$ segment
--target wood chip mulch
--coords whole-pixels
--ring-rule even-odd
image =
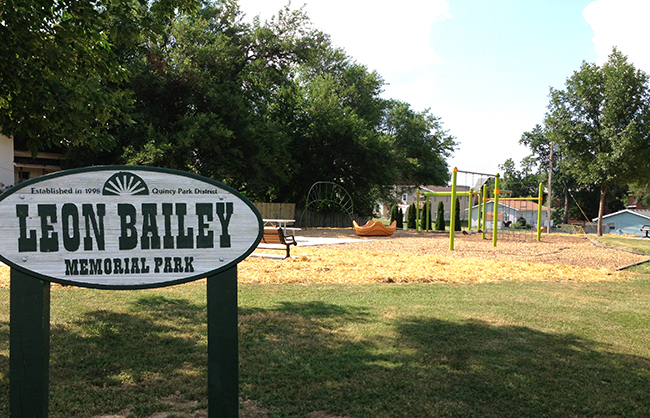
[[[362,242],[314,247],[298,247],[292,250],[293,259],[282,261],[250,258],[240,264],[239,281],[247,283],[367,283],[456,282],[460,283],[509,281],[590,281],[621,280],[629,277],[629,273],[615,269],[649,259],[648,255],[640,255],[620,250],[598,247],[591,243],[586,237],[555,234],[542,236],[542,242],[536,242],[534,234],[504,234],[494,248],[490,235],[484,241],[480,234],[465,235],[459,234],[455,235],[454,251],[449,251],[449,234],[445,233],[398,231],[392,237],[357,237],[351,229],[309,229],[302,231],[302,235],[344,238],[360,238]]]
[[[480,234],[465,235],[456,234],[454,251],[449,251],[449,233],[398,231],[391,237],[357,237],[353,229],[313,228],[300,231],[300,235],[333,238],[359,239],[359,242],[318,246],[300,246],[292,248],[292,258],[284,260],[249,257],[238,265],[238,276],[240,283],[341,283],[358,284],[383,282],[388,283],[422,283],[441,282],[472,283],[505,281],[565,281],[588,282],[627,279],[631,274],[617,268],[650,259],[647,255],[640,255],[620,250],[596,246],[585,237],[556,234],[542,236],[542,242],[537,242],[533,234],[507,234],[501,237],[496,247],[492,245],[491,236],[483,241]],[[9,287],[9,267],[0,266],[0,288]]]

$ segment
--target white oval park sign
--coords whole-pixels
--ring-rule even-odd
[[[166,286],[206,277],[221,269],[235,266],[255,249],[262,236],[262,221],[258,211],[244,196],[224,184],[193,174],[172,170],[132,166],[104,166],[65,171],[37,178],[13,187],[0,198],[0,259],[12,267],[44,280],[87,287],[110,288],[142,288]]]

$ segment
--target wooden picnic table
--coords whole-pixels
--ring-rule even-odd
[[[295,235],[295,231],[299,231],[301,228],[290,227],[287,225],[292,225],[296,221],[292,219],[280,219],[270,218],[268,219],[262,219],[265,226],[269,226],[276,227],[282,229],[285,235]]]

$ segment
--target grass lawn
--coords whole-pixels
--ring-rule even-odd
[[[243,417],[427,417],[650,416],[650,276],[639,274],[635,280],[597,283],[536,282],[483,284],[269,285],[241,285],[239,291],[240,337],[240,390]],[[53,289],[50,382],[50,417],[91,417],[109,413],[142,418],[167,410],[169,418],[187,416],[206,407],[206,342],[205,283],[191,284],[147,291],[105,291],[75,288]],[[9,290],[0,290],[0,416],[8,416]]]
[[[610,234],[599,237],[593,237],[592,239],[600,245],[618,248],[639,253],[647,254],[650,259],[650,239],[641,238],[621,237]],[[629,270],[637,273],[650,274],[650,263],[647,263],[629,268]]]
[[[601,245],[623,249],[641,253],[650,254],[650,239],[640,238],[623,237],[614,235],[608,235],[610,234],[599,237],[593,237],[592,239]]]

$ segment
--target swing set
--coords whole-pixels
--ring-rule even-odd
[[[499,189],[500,174],[488,174],[463,171],[454,168],[452,172],[452,185],[451,192],[423,192],[417,191],[417,202],[416,206],[417,214],[417,219],[420,219],[420,195],[424,196],[426,200],[425,207],[429,207],[429,197],[451,197],[449,250],[453,252],[454,248],[456,197],[469,197],[468,214],[468,226],[467,231],[463,231],[464,234],[472,234],[472,210],[474,197],[478,195],[478,201],[477,232],[482,233],[482,239],[486,239],[486,216],[487,212],[486,207],[488,202],[493,202],[492,221],[492,242],[494,247],[497,247],[498,233],[498,215],[499,201],[504,202],[529,201],[537,202],[537,218],[536,237],[537,241],[541,241],[541,232],[544,228],[541,227],[542,217],[543,187],[541,182],[539,185],[538,197],[514,198],[504,196],[510,196],[512,192]],[[484,176],[495,179],[494,190],[494,198],[487,197],[487,184],[484,183],[479,191],[475,191],[471,188],[466,192],[459,192],[457,189],[457,172],[468,174]],[[425,219],[426,230],[429,231],[431,211],[429,210],[422,214]],[[418,233],[421,230],[420,223],[417,226]]]

